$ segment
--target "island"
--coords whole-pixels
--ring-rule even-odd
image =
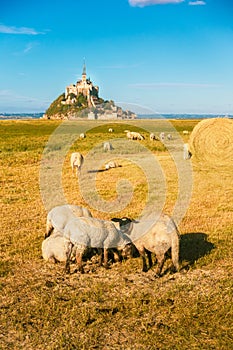
[[[128,110],[124,110],[120,107],[115,105],[114,100],[105,100],[99,96],[99,87],[94,85],[90,78],[87,78],[85,61],[84,61],[82,74],[82,78],[75,83],[77,84],[72,84],[66,87],[65,92],[60,95],[57,99],[53,101],[43,116],[44,119],[61,119],[68,120],[79,119],[102,120],[111,120],[134,119],[136,118],[136,114]]]

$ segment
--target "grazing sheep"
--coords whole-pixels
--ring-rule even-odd
[[[53,230],[58,230],[62,235],[64,231],[64,229],[69,220],[82,216],[85,217],[92,217],[91,213],[87,208],[75,205],[70,205],[69,204],[65,205],[57,206],[50,210],[48,214],[47,213],[46,231],[45,238],[49,236],[50,236]]]
[[[168,141],[169,140],[172,140],[172,135],[169,133],[167,136]]]
[[[66,262],[67,258],[67,254],[68,246],[67,240],[64,238],[63,234],[57,231],[53,233],[47,238],[42,242],[42,257],[47,261],[54,262],[52,263],[61,262]]]
[[[81,167],[84,161],[84,158],[82,154],[78,152],[75,152],[71,154],[71,158],[70,160],[71,162],[72,172],[74,172],[74,168],[76,168],[76,173],[78,177],[79,172],[81,171]]]
[[[80,140],[81,139],[87,138],[86,137],[85,133],[81,133],[79,136]]]
[[[113,147],[111,143],[109,142],[104,142],[103,147],[103,148],[105,152],[108,151],[109,151],[113,150]]]
[[[68,243],[68,249],[65,270],[68,274],[70,271],[70,257],[72,252],[73,246],[76,251],[76,259],[78,266],[78,270],[82,273],[84,272],[82,262],[82,257],[85,251],[88,247],[93,248],[97,248],[100,253],[104,249],[104,267],[108,268],[108,250],[111,249],[118,255],[118,249],[123,249],[127,245],[131,246],[131,241],[129,237],[120,231],[116,229],[115,225],[110,221],[106,221],[88,217],[81,217],[71,220],[66,226],[64,232],[64,236]],[[102,263],[102,252],[100,255],[100,266]]]
[[[151,141],[156,140],[158,140],[158,138],[154,133],[150,133],[150,139]]]
[[[109,132],[111,133],[115,131],[114,130],[113,128],[109,128],[108,131]]]
[[[159,136],[161,141],[164,141],[165,139],[165,133],[163,132],[161,132]]]
[[[185,143],[183,147],[183,156],[184,160],[186,160],[190,159],[192,155],[190,151],[189,152],[189,147],[188,143]]]
[[[134,132],[126,130],[125,133],[126,131],[126,136],[128,139],[137,140],[144,140],[144,136],[143,136],[139,133],[138,132]]]
[[[122,232],[129,235],[137,249],[142,258],[143,268],[142,266],[142,271],[146,272],[148,270],[147,266],[145,252],[148,256],[149,268],[153,267],[152,266],[152,262],[151,253],[155,253],[158,263],[156,271],[156,276],[159,277],[161,273],[165,259],[165,254],[171,247],[171,252],[172,260],[174,267],[177,271],[179,268],[179,239],[180,237],[179,232],[172,218],[165,214],[161,214],[159,218],[151,217],[150,219],[137,222],[127,218],[117,219],[119,218],[113,218],[112,221],[119,222],[120,228]],[[143,234],[141,233],[146,232]]]
[[[188,135],[189,133],[189,131],[187,130],[183,130],[183,135]]]
[[[105,165],[105,169],[108,170],[111,168],[116,168],[117,166],[117,165],[114,161],[110,161]]]

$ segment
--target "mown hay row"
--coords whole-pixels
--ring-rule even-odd
[[[222,166],[227,167],[233,166],[233,121],[228,118],[214,118],[212,119],[206,119],[198,123],[193,130],[190,136],[189,143],[189,148],[194,158],[209,165],[216,167]]]

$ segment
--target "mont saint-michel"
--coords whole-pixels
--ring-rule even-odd
[[[99,87],[93,84],[89,77],[87,78],[85,61],[84,63],[82,74],[82,78],[75,83],[77,84],[71,84],[65,88],[65,92],[60,95],[56,100],[54,100],[46,111],[43,117],[46,119],[75,119],[110,120],[135,119],[136,115],[132,112],[128,110],[124,110],[120,107],[115,105],[114,101],[110,100],[105,100],[99,96]]]

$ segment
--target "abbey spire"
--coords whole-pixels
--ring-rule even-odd
[[[83,68],[82,77],[82,81],[86,81],[86,67],[85,60],[84,58]]]

